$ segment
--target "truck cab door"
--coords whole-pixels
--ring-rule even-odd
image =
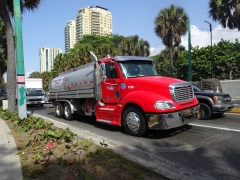
[[[106,75],[106,79],[103,81],[101,81],[102,93],[102,101],[105,103],[117,103],[119,102],[121,98],[120,88],[120,81],[119,76],[118,74],[114,63],[110,62],[105,64]]]

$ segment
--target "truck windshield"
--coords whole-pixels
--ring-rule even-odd
[[[38,88],[26,88],[26,92],[27,96],[36,96],[45,95],[44,91],[42,90],[44,89]]]
[[[121,61],[120,63],[119,61],[120,70],[121,68],[121,73],[122,73],[124,77],[130,77],[147,76],[156,76],[158,75],[154,67],[153,66],[152,62],[146,61]]]

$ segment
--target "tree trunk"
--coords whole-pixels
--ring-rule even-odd
[[[172,44],[169,49],[170,50],[169,54],[170,52],[170,77],[173,77],[173,61],[172,48]]]
[[[3,20],[5,27],[6,34],[7,38],[7,82],[6,86],[7,90],[8,106],[8,111],[12,113],[13,112],[16,110],[16,104],[15,106],[16,98],[16,69],[15,54],[14,41],[14,37],[13,30],[11,22],[7,9],[5,2],[6,1],[0,0],[0,16]]]

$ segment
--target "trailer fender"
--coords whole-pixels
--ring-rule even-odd
[[[72,114],[79,110],[81,110],[82,106],[81,105],[78,101],[74,101],[73,99],[73,101],[67,100],[58,100],[55,102],[60,102],[63,106],[64,102],[66,102],[70,105],[71,109],[71,112]]]

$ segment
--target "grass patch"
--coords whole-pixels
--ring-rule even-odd
[[[22,120],[18,118],[17,111],[11,114],[1,108],[0,109],[0,116],[7,124],[11,130],[16,142],[21,162],[24,180],[31,180],[35,179],[46,180],[52,180],[56,179],[61,180],[70,180],[74,179],[83,180],[109,179],[128,180],[134,180],[138,179],[143,180],[164,180],[169,179],[142,166],[136,162],[133,162],[115,153],[107,147],[107,144],[103,141],[97,145],[90,141],[75,135],[69,128],[63,129],[55,127],[54,124],[47,120],[30,116]]]

